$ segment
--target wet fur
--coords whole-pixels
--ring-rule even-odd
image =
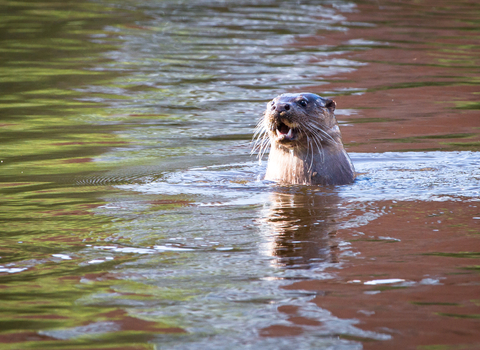
[[[258,124],[255,132],[256,140],[254,149],[258,149],[260,160],[270,145],[270,151],[265,179],[287,184],[299,184],[310,185],[314,184],[327,185],[338,185],[352,183],[355,178],[355,170],[343,146],[341,135],[334,113],[335,107],[335,102],[310,93],[302,93],[300,94],[284,94],[277,97],[268,104],[265,112]],[[276,130],[281,123],[295,126],[295,138],[291,140],[279,140]],[[307,101],[306,107],[300,104],[302,99]],[[287,104],[289,109],[285,110]]]

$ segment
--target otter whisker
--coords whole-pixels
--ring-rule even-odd
[[[324,153],[323,148],[322,141],[324,141],[322,137],[325,133],[323,129],[312,123],[305,123],[308,125],[302,125],[302,126],[305,130],[309,130],[310,135],[321,157],[321,163],[324,163]],[[335,141],[331,136],[327,134],[328,138],[329,137],[334,143]],[[312,156],[313,154],[313,144],[312,146]],[[308,135],[307,137],[307,143],[309,140]],[[310,128],[315,125],[315,128]]]
[[[266,128],[262,119],[260,119],[257,124],[254,130],[253,139],[252,137],[253,146],[251,152],[252,156],[256,150],[260,150],[260,152],[263,147],[263,144],[268,140],[268,136]]]
[[[306,160],[308,161],[310,150],[311,148],[311,155],[310,164],[308,170],[308,172],[311,172],[313,167],[314,154],[313,145],[309,137],[306,134],[307,142],[307,151]]]
[[[253,141],[257,142],[266,132],[265,128],[261,127],[256,127],[254,130],[254,135],[253,133],[252,141]]]
[[[264,152],[265,145],[265,141],[261,140],[263,141],[258,142],[255,144],[255,148],[252,149],[251,154],[252,156],[255,152],[256,150],[257,154],[257,157],[260,158],[261,158]]]
[[[266,130],[263,128],[256,128],[254,131],[253,138],[252,136],[252,141],[257,142],[265,133],[266,135]]]
[[[309,122],[308,125],[308,127],[315,129],[317,132],[321,132],[319,133],[326,138],[325,141],[330,141],[335,144],[337,143],[334,138],[330,135],[319,125],[313,122]]]
[[[260,165],[262,160],[262,159],[270,143],[270,139],[267,132],[266,131],[264,125],[261,126],[256,132],[255,134],[256,138],[254,145],[254,147],[251,152],[252,156],[254,152],[254,151],[258,149],[258,153],[257,156],[259,160]]]
[[[321,163],[323,164],[325,159],[324,154],[323,145],[322,147],[321,140],[320,141],[319,139],[317,143],[317,138],[316,137],[312,139],[314,141],[316,145],[318,150],[321,157]]]
[[[261,164],[262,159],[267,149],[270,144],[270,139],[269,141],[268,135],[265,134],[264,138],[260,146],[260,150],[258,155],[259,163]]]
[[[305,135],[305,136],[307,140],[307,151],[306,155],[305,160],[308,160],[308,158],[310,150],[309,146],[310,142],[308,135]]]

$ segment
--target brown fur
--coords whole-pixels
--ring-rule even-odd
[[[277,97],[268,104],[265,112],[257,127],[256,133],[257,137],[256,145],[260,150],[260,159],[268,146],[271,147],[265,179],[287,184],[303,184],[338,185],[352,183],[355,178],[355,170],[343,146],[341,135],[334,113],[336,103],[332,100],[323,98],[317,95],[309,93],[284,94]]]

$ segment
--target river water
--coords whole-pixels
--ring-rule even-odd
[[[411,349],[480,349],[480,102],[480,5],[474,1],[272,1],[180,1],[176,0],[20,1],[7,0],[0,3],[0,90],[0,151],[1,231],[0,266],[0,349]],[[307,91],[334,98],[344,142],[359,174],[355,184],[335,187],[281,186],[261,180],[267,162],[250,155],[254,127],[267,102],[280,93]]]

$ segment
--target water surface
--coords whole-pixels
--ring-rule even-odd
[[[79,2],[7,1],[0,4],[1,18],[0,115],[1,158],[0,173],[2,245],[0,252],[1,307],[0,340],[4,349],[308,349],[433,349],[473,349],[479,347],[479,262],[480,121],[478,117],[479,51],[479,5],[468,1],[452,2],[335,1],[290,3],[285,1],[109,1]],[[283,187],[261,180],[266,166],[250,155],[253,128],[267,101],[281,92],[308,91],[335,98],[344,141],[360,176],[354,184],[331,188],[297,186]]]

